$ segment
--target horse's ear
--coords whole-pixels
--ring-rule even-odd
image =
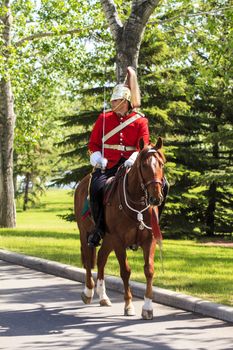
[[[144,141],[142,137],[139,141],[139,147],[141,151],[144,147]]]
[[[154,148],[157,150],[161,149],[163,145],[163,141],[161,137],[159,137],[156,144]]]

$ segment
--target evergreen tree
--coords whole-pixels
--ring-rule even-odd
[[[166,235],[171,237],[211,235],[216,234],[230,234],[232,230],[231,225],[232,205],[230,188],[232,181],[230,174],[232,163],[232,128],[231,123],[232,97],[230,67],[231,58],[229,49],[232,39],[229,32],[231,11],[228,7],[224,8],[215,4],[216,9],[221,11],[216,16],[212,16],[213,3],[199,2],[196,10],[186,1],[183,8],[174,0],[164,13],[162,6],[155,14],[156,20],[160,24],[159,28],[155,27],[153,21],[145,34],[140,53],[138,74],[142,93],[142,102],[143,110],[149,119],[152,142],[160,135],[165,139],[165,151],[168,161],[166,168],[166,173],[172,185],[168,201],[161,222],[163,228]],[[88,71],[88,79],[97,89],[85,91],[84,96],[85,108],[88,104],[93,112],[86,112],[79,109],[78,113],[67,119],[66,126],[78,124],[78,132],[83,134],[76,135],[76,131],[67,139],[69,146],[73,144],[74,149],[65,155],[75,155],[80,167],[75,172],[67,174],[66,181],[79,178],[90,170],[87,158],[86,148],[92,126],[101,107],[99,101],[103,100],[103,89],[99,88],[100,80]],[[102,73],[107,89],[107,97],[109,87],[114,80],[112,70],[105,62],[108,80]],[[91,92],[97,102],[93,111],[93,98],[86,92]],[[221,44],[221,36],[224,31],[224,45]],[[178,11],[184,15],[178,16]],[[103,72],[100,67],[98,72]]]
[[[231,224],[232,208],[231,192],[230,188],[232,181],[232,155],[231,151],[232,143],[232,122],[231,124],[232,94],[230,72],[232,68],[229,47],[233,47],[230,32],[230,25],[231,11],[230,7],[222,8],[218,16],[211,17],[211,4],[204,3],[202,9],[198,9],[200,15],[191,16],[189,20],[176,16],[173,25],[168,17],[160,33],[155,31],[149,38],[145,57],[141,57],[142,67],[145,58],[145,78],[150,88],[147,93],[147,99],[150,112],[155,114],[155,129],[159,130],[167,139],[168,168],[170,173],[170,179],[175,183],[171,190],[166,212],[161,223],[165,226],[165,232],[173,235],[190,234],[232,234]],[[187,29],[185,40],[181,29],[185,25]],[[164,120],[164,128],[158,122]],[[169,36],[173,29],[173,37]],[[222,42],[223,34],[224,32],[224,45]],[[206,10],[204,18],[202,12]],[[165,24],[168,18],[169,25]]]

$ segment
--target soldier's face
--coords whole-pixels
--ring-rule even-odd
[[[123,115],[128,111],[129,107],[128,101],[124,99],[118,99],[111,101],[112,110],[118,114],[121,115]]]

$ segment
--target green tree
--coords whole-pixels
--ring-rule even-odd
[[[81,5],[78,1],[71,1],[67,2],[54,0],[37,2],[33,1],[6,1],[0,1],[0,60],[1,64],[0,75],[0,196],[0,227],[14,227],[16,222],[14,198],[13,173],[13,150],[15,119],[13,91],[17,96],[17,80],[20,84],[25,80],[25,74],[28,70],[28,65],[42,71],[44,75],[44,79],[48,81],[57,79],[58,75],[63,73],[62,70],[65,64],[67,69],[71,69],[72,64],[77,67],[77,61],[76,56],[81,55],[82,49],[85,45],[82,39],[93,36],[97,25],[101,30],[101,17],[99,3],[95,3],[90,9],[88,1],[83,1]],[[87,16],[88,11],[92,14]],[[78,35],[79,41],[75,40]],[[63,65],[59,66],[61,60]]]
[[[230,186],[232,155],[231,151],[232,145],[232,129],[231,124],[232,94],[230,77],[231,61],[230,55],[231,37],[229,29],[231,15],[231,11],[227,4],[198,2],[194,8],[186,2],[182,7],[176,2],[170,3],[170,7],[167,3],[155,12],[156,20],[149,25],[141,47],[139,59],[139,74],[142,91],[143,109],[149,117],[152,138],[154,141],[158,134],[164,136],[168,163],[166,169],[172,185],[168,203],[161,223],[166,233],[173,236],[189,235],[193,236],[205,234],[232,233],[231,224],[232,206]],[[70,144],[74,144],[74,150],[66,155],[78,154],[80,142],[82,138],[82,149],[85,150],[90,131],[87,127],[88,122],[92,124],[91,113],[84,112],[68,119],[67,125],[79,123],[79,127],[86,125],[86,131],[77,138],[74,133],[67,140]],[[66,181],[72,180],[72,172],[66,175]],[[74,173],[78,178],[77,174],[84,175],[78,168]],[[220,43],[224,31],[224,46]],[[159,23],[159,29],[153,25]],[[92,116],[96,119],[96,111]],[[214,184],[218,179],[218,186]],[[180,11],[180,16],[176,15]]]
[[[172,186],[166,214],[162,221],[166,227],[165,232],[170,232],[174,235],[187,234],[207,234],[213,236],[213,234],[227,234],[232,233],[231,223],[232,209],[231,193],[230,189],[232,181],[232,140],[232,123],[230,111],[232,107],[231,53],[232,41],[231,27],[232,10],[229,2],[194,2],[197,6],[190,11],[190,4],[179,9],[183,16],[175,16],[171,8],[178,10],[170,1],[171,15],[165,3],[167,17],[162,12],[163,20],[160,27],[169,49],[162,51],[166,53],[165,62],[161,62],[161,54],[157,54],[154,63],[149,71],[149,78],[155,81],[155,89],[151,88],[152,99],[148,96],[153,110],[153,97],[156,102],[157,117],[166,120],[167,127],[162,128],[161,132],[165,132],[168,148],[169,161],[175,166],[169,168],[172,181],[176,183]]]

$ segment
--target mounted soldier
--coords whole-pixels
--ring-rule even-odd
[[[127,167],[131,167],[137,157],[140,149],[139,142],[142,138],[144,145],[149,145],[149,136],[148,121],[146,117],[138,111],[140,104],[140,93],[136,73],[132,67],[128,67],[127,71],[127,75],[124,83],[116,85],[114,89],[110,100],[112,109],[111,111],[107,111],[100,114],[93,128],[88,146],[90,153],[90,162],[94,169],[92,173],[89,190],[91,212],[95,223],[95,227],[88,237],[88,243],[89,247],[94,247],[98,246],[105,233],[104,211],[103,202],[103,190],[107,179],[115,175],[119,167],[123,164]],[[165,193],[167,191],[167,186],[164,180]]]

